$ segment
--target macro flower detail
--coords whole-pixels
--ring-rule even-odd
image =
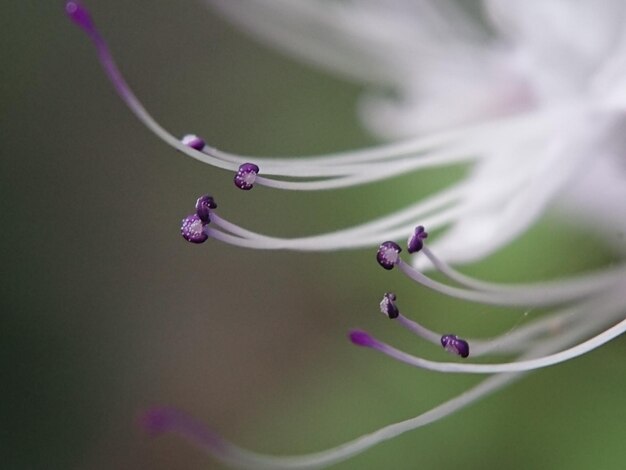
[[[416,227],[413,233],[409,238],[407,244],[407,251],[411,254],[416,253],[422,249],[424,240],[428,237],[428,233],[425,231],[424,227],[420,225]]]
[[[181,139],[181,143],[199,151],[203,150],[206,145],[205,141],[199,137],[192,134],[188,134]]]
[[[399,259],[399,255],[402,250],[399,245],[392,241],[386,241],[381,244],[378,249],[376,257],[377,261],[380,265],[382,267],[387,270],[391,270],[398,263]]]
[[[380,308],[381,312],[386,316],[391,319],[397,318],[399,314],[399,310],[395,304],[396,299],[396,295],[393,293],[384,293],[383,299],[380,303]]]
[[[197,244],[203,243],[209,238],[205,231],[205,227],[206,223],[196,214],[191,214],[184,218],[181,225],[181,234],[186,241]]]
[[[202,222],[206,224],[210,222],[210,216],[211,210],[217,209],[217,205],[213,197],[209,195],[203,195],[197,199],[195,207],[197,215]]]
[[[379,311],[421,340],[455,355],[448,363],[409,354],[358,328],[349,332],[349,341],[412,367],[441,372],[491,375],[478,385],[416,417],[387,426],[326,451],[300,456],[276,457],[245,450],[225,440],[193,418],[170,408],[156,408],[145,414],[144,427],[156,434],[173,431],[233,467],[261,469],[321,468],[343,461],[381,442],[444,418],[522,377],[526,372],[558,364],[595,349],[626,332],[626,262],[619,261],[598,270],[543,282],[510,284],[484,281],[457,271],[456,265],[481,260],[515,240],[549,211],[558,212],[576,226],[590,226],[611,245],[624,252],[626,185],[626,119],[626,4],[620,0],[533,0],[526,2],[483,0],[483,26],[450,1],[288,1],[207,0],[214,8],[255,36],[291,54],[367,87],[358,110],[365,125],[375,134],[392,142],[359,150],[300,158],[250,157],[218,150],[193,134],[176,139],[149,114],[123,78],[105,42],[85,8],[75,1],[66,2],[66,13],[92,40],[103,68],[119,96],[146,127],[173,148],[197,160],[234,174],[235,187],[248,191],[256,185],[288,191],[320,191],[371,184],[425,169],[464,165],[463,177],[409,206],[352,227],[295,238],[279,238],[239,226],[219,214],[214,199],[206,194],[196,201],[196,212],[183,219],[181,233],[188,242],[203,243],[209,238],[243,248],[321,252],[365,248],[375,250],[377,264],[420,287],[487,308],[542,309],[546,312],[502,335],[484,339],[437,333],[400,312],[395,293],[385,293]],[[480,356],[495,358],[490,362],[473,362]],[[406,255],[396,240],[406,240]]]
[[[243,163],[238,169],[234,179],[235,186],[243,190],[248,190],[252,189],[256,180],[258,174],[260,170],[258,166],[252,163]]]
[[[441,337],[441,343],[444,348],[450,352],[458,355],[464,358],[469,357],[469,344],[464,340],[455,335],[450,334],[446,334]]]

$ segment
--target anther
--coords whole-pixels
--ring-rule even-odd
[[[197,136],[192,134],[188,134],[181,139],[181,143],[199,151],[203,150],[207,143],[201,138]]]
[[[386,241],[381,244],[378,249],[376,257],[377,261],[383,268],[387,270],[391,270],[397,264],[399,260],[399,254],[402,250],[399,245],[392,241]]]
[[[252,163],[243,163],[239,168],[234,178],[235,187],[236,186],[240,189],[244,190],[248,190],[252,189],[257,176],[259,172],[259,167]]]
[[[389,292],[384,294],[382,301],[380,303],[380,308],[381,312],[389,318],[394,319],[398,317],[400,312],[395,304],[396,296],[394,293]]]
[[[441,343],[444,348],[448,351],[461,357],[466,358],[469,356],[469,346],[468,342],[462,339],[455,335],[450,334],[446,334],[441,337]]]
[[[210,221],[210,210],[217,208],[217,205],[213,197],[209,195],[203,195],[197,199],[196,206],[195,204],[196,213],[199,218],[204,224],[208,224]]]
[[[205,233],[204,228],[206,224],[203,222],[197,214],[191,214],[182,220],[181,229],[181,234],[188,242],[199,244],[204,242],[208,239],[208,235]]]
[[[415,228],[414,232],[408,240],[407,245],[407,251],[412,254],[418,252],[423,248],[423,240],[427,238],[429,234],[425,230],[423,226],[420,225]]]

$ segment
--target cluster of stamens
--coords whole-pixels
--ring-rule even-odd
[[[463,358],[467,358],[469,354],[469,343],[455,335],[449,334],[439,335],[412,321],[401,315],[400,311],[396,304],[397,296],[391,292],[386,292],[380,303],[380,310],[387,318],[396,320],[403,326],[424,339],[433,343],[442,345],[444,349]],[[385,241],[379,247],[377,253],[377,260],[381,267],[387,270],[391,270],[401,262],[400,254],[402,249],[398,244],[392,241]],[[429,236],[422,225],[418,225],[407,242],[407,251],[412,254],[419,252],[424,246],[424,240]],[[373,341],[369,335],[369,341],[362,341],[367,334],[360,330],[358,335],[351,334],[350,338],[357,345],[373,347],[375,349],[380,349],[388,354],[390,348],[379,341]],[[386,346],[382,348],[376,347],[382,345]]]
[[[468,358],[472,344],[472,358],[485,354],[520,354],[516,361],[486,364],[432,361],[400,351],[361,330],[353,330],[349,335],[353,343],[374,349],[411,366],[443,372],[485,374],[496,374],[475,388],[408,422],[401,432],[418,427],[443,417],[519,377],[519,373],[559,363],[595,349],[626,331],[626,321],[623,317],[626,268],[624,264],[575,278],[534,284],[505,285],[487,282],[464,275],[436,256],[425,243],[428,235],[423,226],[413,227],[418,219],[435,231],[467,220],[477,208],[463,202],[473,188],[460,181],[396,213],[341,230],[298,238],[280,238],[257,233],[230,222],[213,212],[217,205],[209,194],[198,198],[194,212],[181,221],[181,235],[190,243],[203,243],[210,237],[237,246],[264,250],[331,251],[375,246],[382,239],[393,240],[411,233],[405,250],[411,255],[424,255],[429,266],[439,271],[448,281],[439,283],[400,257],[402,249],[395,241],[384,241],[378,248],[376,260],[386,270],[397,268],[406,276],[422,286],[447,296],[491,306],[531,309],[552,307],[550,314],[491,340],[465,340],[454,334],[439,334],[402,315],[396,304],[396,295],[388,291],[379,304],[382,313],[416,335],[462,358]],[[234,185],[247,192],[256,184],[278,189],[311,191],[348,187],[384,180],[424,168],[447,166],[467,162],[478,162],[493,155],[493,133],[496,129],[508,148],[540,131],[542,121],[536,117],[503,120],[485,127],[463,127],[432,136],[422,137],[369,149],[299,159],[254,157],[255,163],[247,162],[250,158],[209,147],[202,138],[191,134],[178,139],[161,126],[146,110],[125,81],[108,48],[86,9],[77,1],[67,1],[65,9],[70,19],[84,31],[95,46],[103,68],[117,92],[137,118],[167,144],[191,157],[221,169],[235,172]],[[151,425],[157,432],[172,431],[185,436],[227,463],[247,468],[316,468],[338,462],[399,433],[393,425],[344,445],[302,459],[270,457],[244,450],[213,435],[196,422],[170,410],[160,410],[152,416]],[[535,171],[526,171],[481,188],[483,201],[502,200],[514,193],[522,193],[535,179]],[[500,243],[515,236],[521,228],[500,226]],[[263,176],[259,176],[259,166],[263,167]],[[520,134],[520,126],[528,131]]]

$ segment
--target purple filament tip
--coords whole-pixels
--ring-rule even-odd
[[[139,426],[155,437],[166,432],[174,432],[190,440],[194,441],[203,447],[207,448],[214,452],[223,453],[226,451],[226,444],[221,437],[205,426],[200,422],[173,408],[163,407],[155,407],[145,412],[139,416],[138,422]]]
[[[446,334],[441,337],[441,344],[446,350],[463,358],[467,358],[469,355],[469,346],[468,342],[462,339],[455,335],[450,334]]]
[[[171,429],[175,420],[176,411],[168,408],[153,408],[140,415],[138,421],[139,426],[152,435],[155,436],[168,431]]]
[[[427,238],[428,234],[422,225],[416,227],[412,236],[408,239],[407,246],[407,251],[412,254],[420,251],[423,247],[423,240]]]
[[[190,134],[185,136],[181,139],[181,143],[199,151],[203,150],[207,143],[201,138],[192,134]]]
[[[204,195],[197,199],[195,207],[196,211],[196,214],[199,218],[204,224],[208,224],[210,221],[210,211],[217,208],[217,205],[213,197],[209,195]]]
[[[76,24],[90,34],[93,34],[95,30],[92,20],[89,13],[87,9],[82,6],[79,2],[73,1],[68,1],[65,6],[65,10],[69,18]]]
[[[391,270],[397,264],[399,260],[399,254],[402,250],[399,245],[394,242],[390,241],[386,241],[379,246],[376,257],[377,261],[383,268],[387,270]]]
[[[239,168],[234,178],[235,187],[236,186],[240,189],[244,190],[248,190],[252,189],[257,176],[260,170],[258,166],[252,163],[243,163]]]
[[[394,293],[389,292],[384,294],[382,301],[380,303],[380,308],[381,312],[389,318],[394,319],[398,317],[400,312],[395,304],[396,296]]]
[[[370,334],[362,330],[352,330],[349,334],[349,338],[352,343],[358,346],[369,347],[376,347],[378,344],[377,340],[373,338]]]
[[[208,235],[205,233],[204,228],[206,224],[203,222],[197,214],[191,214],[182,220],[181,229],[181,235],[189,242],[199,244],[204,242],[208,239]]]

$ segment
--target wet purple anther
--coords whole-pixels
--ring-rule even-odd
[[[204,224],[208,224],[210,221],[210,210],[218,208],[213,197],[209,195],[203,195],[197,199],[195,207],[197,215]]]
[[[399,245],[392,241],[386,241],[381,244],[378,249],[376,257],[377,261],[383,268],[387,270],[391,270],[397,264],[399,260],[399,254],[402,250]]]
[[[94,34],[95,30],[93,22],[87,9],[82,6],[79,2],[73,1],[68,1],[65,6],[65,10],[69,18],[76,24],[90,34]]]
[[[188,134],[181,139],[181,143],[187,146],[199,151],[203,150],[207,143],[201,138],[197,136],[192,134]]]
[[[351,330],[349,333],[349,338],[352,343],[358,346],[369,347],[375,347],[379,345],[378,341],[374,338],[368,333],[362,330]]]
[[[206,224],[202,221],[198,215],[194,213],[188,216],[182,220],[181,229],[181,234],[188,242],[199,244],[204,242],[208,239],[208,235],[205,233],[204,228]]]
[[[381,312],[389,318],[394,319],[398,317],[400,312],[395,304],[396,296],[394,293],[389,292],[384,294],[382,301],[380,303],[380,308]]]
[[[420,225],[415,228],[414,232],[408,240],[407,245],[407,251],[412,254],[418,252],[423,248],[423,240],[427,238],[429,234],[425,230],[423,226]]]
[[[236,186],[240,189],[244,190],[248,190],[252,189],[257,176],[260,170],[258,166],[252,163],[243,163],[239,168],[234,178],[235,187]]]
[[[448,351],[461,357],[466,358],[470,355],[469,346],[468,342],[462,339],[455,335],[451,334],[446,334],[441,337],[441,343],[444,348]]]

